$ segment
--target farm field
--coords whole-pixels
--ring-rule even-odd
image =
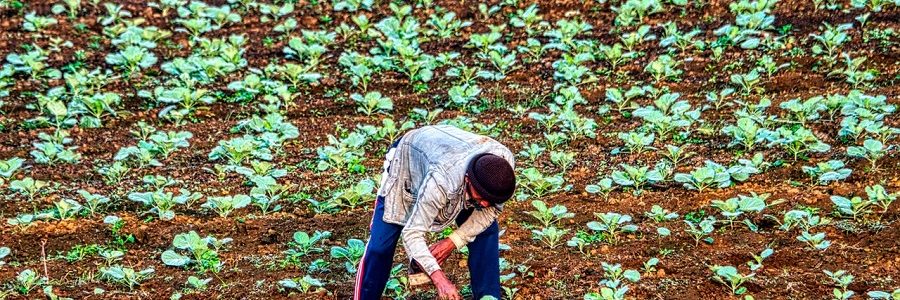
[[[431,124],[448,124],[495,138],[516,153],[517,192],[500,217],[503,299],[900,299],[900,180],[897,107],[900,97],[900,2],[883,0],[717,0],[503,1],[265,0],[46,1],[0,0],[0,299],[349,299],[366,239],[386,147],[409,129]],[[434,288],[407,286],[404,248],[399,246],[385,299],[435,299]],[[465,296],[470,296],[466,254],[458,251],[442,267]],[[428,236],[432,242],[450,234],[447,230]]]

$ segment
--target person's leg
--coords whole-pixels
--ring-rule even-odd
[[[499,224],[495,221],[467,245],[469,254],[468,265],[471,281],[470,285],[473,293],[473,299],[477,300],[488,295],[500,300],[501,294],[499,260]],[[458,216],[456,220],[458,225],[463,223],[473,211],[471,210],[463,210]]]
[[[371,233],[362,258],[359,263],[354,291],[354,300],[375,300],[380,299],[384,291],[386,284],[389,279],[395,251],[398,239],[402,230],[402,226],[394,224],[390,224],[383,221],[384,207],[384,201],[383,197],[379,196],[376,201],[374,214],[370,226]]]

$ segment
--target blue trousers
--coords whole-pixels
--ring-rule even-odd
[[[376,201],[374,214],[370,226],[371,234],[363,256],[359,264],[353,300],[372,300],[381,299],[387,282],[390,276],[396,246],[402,230],[404,226],[383,222],[384,200],[380,195]],[[478,235],[467,247],[469,252],[468,265],[471,281],[471,289],[476,300],[488,295],[500,299],[501,293],[499,263],[499,226],[495,220],[487,229]],[[473,210],[463,210],[455,220],[458,226],[463,223],[471,214]]]

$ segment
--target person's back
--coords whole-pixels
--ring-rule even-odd
[[[499,156],[506,158],[513,164],[512,153],[504,146],[492,138],[466,131],[450,125],[435,125],[417,128],[415,134],[411,135],[409,153],[410,157],[409,174],[410,191],[414,197],[428,172],[437,170],[447,175],[447,186],[459,186],[463,177],[454,175],[465,173],[466,161],[473,156],[479,153],[493,153]]]
[[[464,200],[462,187],[469,161],[476,155],[487,153],[493,154],[506,160],[510,166],[514,166],[513,154],[508,148],[492,138],[466,131],[450,125],[433,125],[415,129],[405,133],[397,146],[397,153],[386,158],[391,164],[390,172],[385,172],[378,195],[385,197],[385,222],[401,225],[407,224],[409,215],[418,200],[421,188],[430,178],[446,197],[447,203],[441,210],[431,229],[436,232],[446,227],[461,208]]]

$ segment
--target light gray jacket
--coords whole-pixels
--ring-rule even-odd
[[[511,166],[515,166],[513,155],[509,149],[492,138],[468,132],[449,125],[419,127],[404,134],[399,144],[387,153],[378,194],[385,198],[383,221],[404,226],[401,234],[407,254],[418,262],[429,275],[440,268],[436,260],[431,254],[425,239],[425,233],[429,231],[437,232],[452,224],[458,213],[464,209],[467,203],[464,188],[464,177],[470,159],[479,153],[490,153],[505,158]],[[457,248],[461,248],[490,226],[502,209],[502,205],[474,211],[471,216],[449,236]]]

